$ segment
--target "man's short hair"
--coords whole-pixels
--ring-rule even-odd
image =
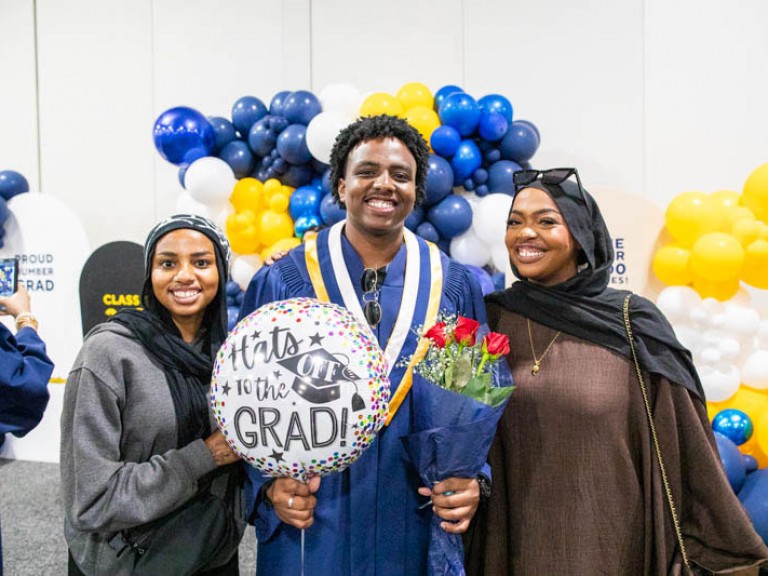
[[[340,179],[345,175],[347,160],[350,153],[356,146],[362,142],[384,138],[394,138],[400,140],[408,149],[415,159],[417,168],[415,177],[416,193],[416,205],[421,204],[425,197],[425,188],[429,159],[429,149],[427,143],[418,131],[404,120],[395,116],[385,115],[372,116],[360,118],[345,128],[341,130],[335,141],[331,154],[330,162],[331,170],[330,178],[332,194],[340,206],[344,206],[339,197],[338,184]]]

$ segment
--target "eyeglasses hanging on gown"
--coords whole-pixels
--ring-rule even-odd
[[[363,314],[370,327],[374,328],[381,322],[382,309],[379,300],[379,290],[386,276],[386,266],[381,268],[366,268],[361,278],[361,287],[363,291]]]

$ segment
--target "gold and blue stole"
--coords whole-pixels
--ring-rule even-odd
[[[394,393],[390,399],[389,412],[385,423],[389,424],[403,402],[411,387],[413,367],[423,358],[429,344],[411,329],[419,325],[427,329],[436,323],[442,292],[443,275],[439,249],[433,244],[417,238],[410,230],[404,229],[406,256],[404,284],[397,318],[385,349],[391,386]],[[368,326],[343,256],[342,237],[343,221],[305,241],[305,262],[317,299],[342,305],[356,317],[362,326]],[[410,361],[406,366],[400,359],[409,357]]]

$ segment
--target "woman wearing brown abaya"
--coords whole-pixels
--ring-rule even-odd
[[[508,359],[517,387],[501,422],[489,458],[493,472],[492,496],[476,517],[467,540],[468,574],[507,575],[653,575],[686,573],[659,466],[643,398],[622,316],[625,292],[608,288],[613,252],[611,239],[597,205],[582,187],[575,169],[557,169],[543,172],[529,170],[515,173],[516,192],[507,223],[506,243],[514,273],[521,281],[487,299],[490,328],[510,336],[511,350]],[[644,378],[659,445],[689,564],[694,571],[757,573],[757,567],[768,559],[768,552],[731,489],[718,458],[700,384],[688,352],[677,341],[668,322],[650,301],[633,295],[629,308],[635,347]]]

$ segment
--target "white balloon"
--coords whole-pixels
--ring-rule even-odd
[[[705,346],[701,351],[699,355],[700,363],[705,364],[713,365],[718,364],[722,361],[722,357],[720,352],[718,348],[711,346]]]
[[[221,159],[214,157],[205,157],[197,160],[190,165],[185,176],[186,188],[192,198],[201,203],[213,208],[213,212],[218,212],[228,200],[236,181],[234,173],[229,165]]]
[[[705,367],[698,371],[706,397],[709,402],[719,402],[727,400],[737,393],[740,383],[740,375],[738,369],[732,365],[713,367]]]
[[[689,310],[689,320],[691,325],[696,328],[702,330],[707,330],[710,326],[710,320],[708,312],[704,308],[700,306]]]
[[[673,325],[680,323],[687,323],[691,309],[699,307],[701,300],[698,294],[694,289],[687,286],[671,286],[664,289],[659,295],[657,301],[657,305]]]
[[[675,325],[673,327],[676,335],[681,344],[690,350],[694,356],[698,355],[704,345],[702,333],[690,326],[684,325]]]
[[[498,193],[494,193],[481,198],[473,212],[472,229],[479,238],[493,249],[500,245],[504,246],[504,241],[506,230],[507,217],[512,203],[512,197],[506,194]]]
[[[475,234],[471,228],[462,234],[453,238],[450,243],[450,256],[457,261],[461,263],[480,267],[485,266],[491,259],[491,254],[490,250]]]
[[[211,215],[211,219],[221,231],[226,231],[226,222],[228,217],[235,212],[234,207],[227,201],[224,206],[216,213]]]
[[[755,335],[755,343],[758,348],[764,349],[768,349],[768,320],[761,320],[758,326],[758,329]]]
[[[313,157],[317,160],[326,164],[330,163],[331,150],[340,131],[350,123],[349,117],[343,114],[336,112],[321,112],[312,119],[307,127],[305,139],[308,148]]]
[[[509,264],[509,254],[504,243],[500,245],[491,247],[491,256],[492,262],[497,271],[504,272],[506,271]]]
[[[209,212],[207,206],[197,201],[186,191],[184,191],[177,197],[175,214],[193,214],[209,218]]]
[[[730,335],[738,338],[754,336],[757,332],[760,324],[760,316],[756,309],[735,305],[729,303],[726,307],[724,317],[723,330]]]
[[[736,359],[741,355],[742,347],[739,341],[734,338],[725,336],[718,344],[718,349],[720,352],[722,359],[731,362],[736,363]]]
[[[245,291],[251,280],[262,264],[261,258],[255,254],[250,255],[239,255],[233,258],[230,267],[230,275],[233,281],[237,283],[241,290]]]
[[[745,361],[741,371],[743,383],[750,387],[758,389],[768,389],[768,351],[764,350],[756,350]]]
[[[353,85],[344,83],[338,83],[329,85],[322,89],[318,96],[323,112],[336,112],[341,114],[350,119],[353,119],[359,115],[359,111],[363,101],[361,94]]]

